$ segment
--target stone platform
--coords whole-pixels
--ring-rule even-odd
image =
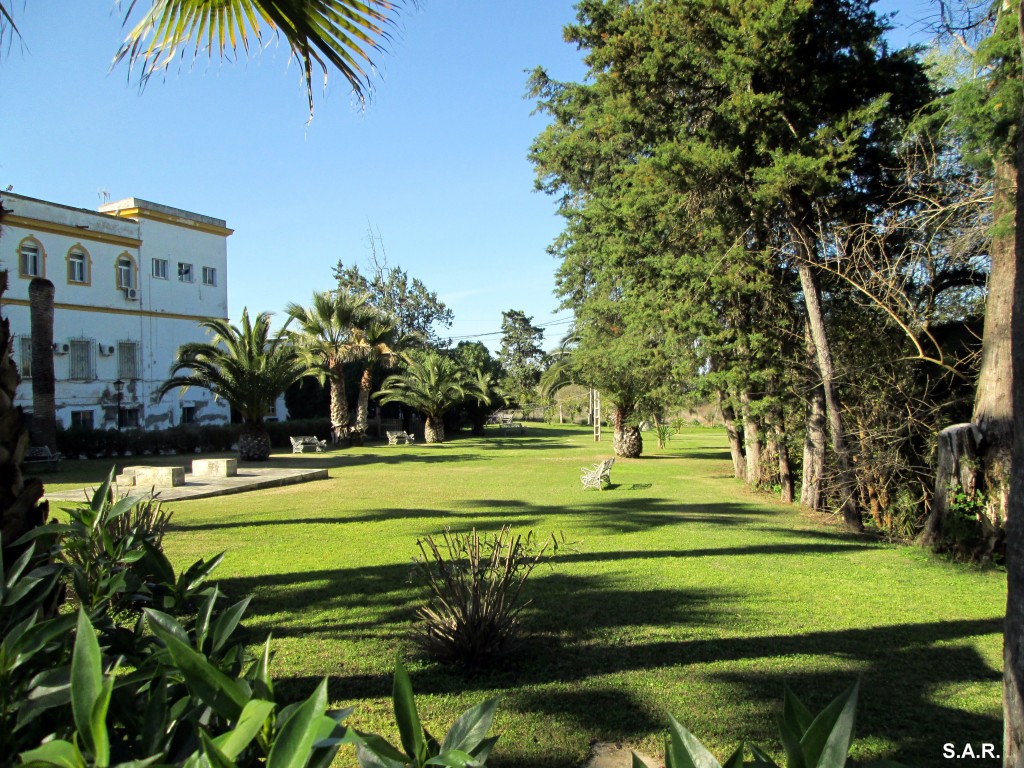
[[[328,469],[260,468],[237,468],[234,476],[217,476],[184,474],[182,484],[169,487],[157,486],[155,490],[160,500],[165,501],[206,498],[306,482],[328,478]],[[56,501],[83,501],[87,496],[91,498],[96,487],[82,489],[45,493],[45,498]],[[121,487],[120,492],[147,492],[149,487],[140,482],[137,487]]]

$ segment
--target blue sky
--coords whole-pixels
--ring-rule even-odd
[[[313,292],[332,287],[331,269],[338,260],[365,264],[369,257],[368,230],[379,236],[389,260],[425,282],[455,313],[452,337],[478,337],[496,350],[502,310],[518,308],[549,328],[545,341],[551,347],[567,329],[552,292],[556,262],[545,250],[562,227],[551,199],[533,190],[533,170],[526,157],[530,142],[545,124],[524,96],[527,71],[541,64],[557,79],[579,79],[583,73],[579,52],[562,40],[561,28],[574,18],[573,0],[427,0],[403,13],[389,52],[376,56],[375,94],[363,110],[355,105],[341,76],[332,77],[326,96],[318,94],[315,119],[307,125],[307,106],[298,71],[281,42],[236,63],[199,58],[150,83],[142,93],[123,65],[107,73],[123,34],[120,17],[107,0],[10,3],[22,34],[0,62],[0,189],[94,210],[104,189],[113,200],[135,196],[224,219],[236,231],[229,240],[229,309],[234,321],[243,308],[279,313],[289,301],[308,303]],[[930,0],[885,0],[876,7],[883,12],[897,10],[895,44],[921,38],[934,10]]]

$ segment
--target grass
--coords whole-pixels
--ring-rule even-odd
[[[497,694],[502,700],[494,730],[502,736],[490,763],[496,766],[579,766],[594,740],[617,741],[659,756],[669,711],[724,759],[743,737],[782,757],[773,722],[787,684],[816,711],[860,676],[862,684],[855,758],[889,758],[917,766],[945,766],[943,743],[1001,743],[1001,635],[1005,601],[1005,574],[953,565],[917,551],[839,532],[748,490],[732,477],[723,433],[691,428],[659,450],[649,435],[643,459],[616,461],[610,490],[581,492],[578,469],[612,455],[607,439],[597,446],[585,428],[531,425],[526,436],[462,438],[437,446],[359,447],[323,455],[277,455],[274,464],[330,467],[330,480],[212,499],[178,502],[164,548],[179,567],[227,549],[218,582],[233,597],[254,594],[247,624],[259,639],[272,632],[279,691],[303,697],[326,675],[335,704],[356,706],[352,724],[397,740],[390,709],[391,672],[397,654],[407,661],[425,724],[436,734],[473,703]],[[408,629],[423,593],[408,581],[417,537],[442,530],[497,529],[506,522],[518,531],[563,532],[581,547],[531,576],[524,643],[494,669],[471,676],[415,657]],[[68,462],[61,474],[44,476],[55,490],[100,480],[109,468],[105,462]]]

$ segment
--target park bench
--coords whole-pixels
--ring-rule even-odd
[[[293,449],[293,453],[304,453],[307,448],[311,448],[316,452],[322,452],[327,449],[327,440],[320,440],[314,436],[299,436],[297,437],[290,437],[291,444]]]
[[[58,453],[53,453],[48,446],[34,446],[27,449],[22,461],[24,466],[45,465],[46,468],[52,471],[58,471],[62,455]]]
[[[525,434],[525,426],[519,422],[515,422],[510,420],[501,422],[500,428],[503,435],[506,435],[513,431],[517,431],[521,434]]]
[[[414,444],[414,436],[404,431],[387,431],[386,433],[388,440],[388,445],[397,445],[400,440],[402,440],[407,444]]]
[[[589,468],[585,467],[581,469],[581,480],[584,490],[590,488],[603,489],[605,483],[611,485],[610,474],[615,458],[609,458]]]

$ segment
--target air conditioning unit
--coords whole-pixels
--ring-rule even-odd
[[[138,289],[134,288],[125,288],[124,290],[126,299],[130,301],[139,301],[139,293]]]
[[[99,350],[100,354],[106,356],[110,356],[114,354],[116,350],[115,345],[109,345],[99,344]]]
[[[70,351],[70,343],[65,343],[55,342],[53,346],[54,350],[54,353],[59,355],[64,354],[68,354]]]

